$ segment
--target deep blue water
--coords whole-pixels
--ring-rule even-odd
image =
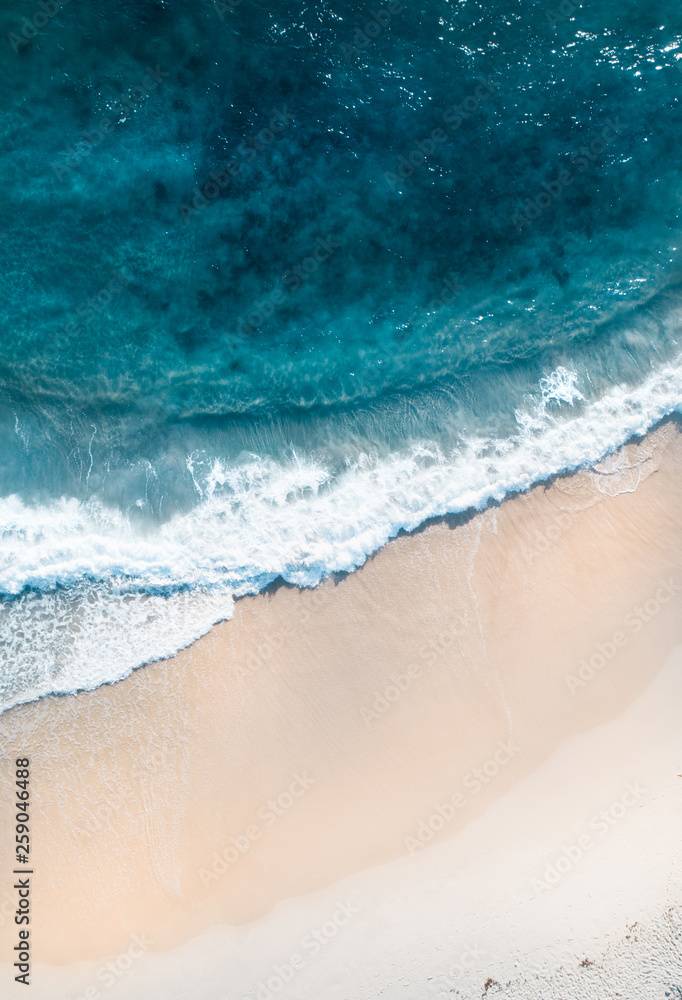
[[[395,533],[435,515],[482,505],[554,473],[594,461],[682,404],[679,312],[682,187],[682,8],[674,2],[508,3],[298,4],[250,0],[117,3],[18,0],[0,14],[0,121],[4,141],[0,172],[0,582],[4,701],[100,683],[188,641],[230,610],[232,595],[260,589],[278,576],[309,586],[333,570],[354,568]],[[93,669],[92,657],[107,642],[109,666]]]

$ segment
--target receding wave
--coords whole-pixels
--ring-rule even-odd
[[[333,572],[354,570],[401,529],[412,530],[431,517],[475,509],[562,472],[593,464],[634,435],[642,435],[664,416],[682,410],[682,357],[658,368],[636,386],[616,385],[594,400],[576,372],[562,365],[545,375],[514,413],[515,432],[504,436],[460,434],[457,443],[447,448],[441,440],[417,439],[385,455],[366,449],[335,465],[320,455],[293,452],[280,459],[249,454],[232,464],[193,450],[184,458],[198,497],[193,508],[154,526],[141,526],[128,514],[96,497],[30,504],[15,495],[0,501],[3,547],[0,559],[0,590],[6,595],[0,607],[0,693],[2,708],[48,693],[87,689],[121,678],[139,665],[169,655],[207,631],[217,621],[231,616],[234,597],[258,592],[278,577],[301,587],[312,587]]]

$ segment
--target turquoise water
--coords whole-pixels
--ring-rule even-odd
[[[395,534],[436,515],[482,506],[557,472],[590,463],[681,406],[679,213],[682,206],[682,13],[677,3],[451,3],[358,5],[238,2],[17,3],[0,14],[1,173],[0,478],[0,698],[5,705],[44,693],[93,686],[176,649],[230,613],[234,596],[259,590],[277,578],[308,587],[336,570],[351,570]]]

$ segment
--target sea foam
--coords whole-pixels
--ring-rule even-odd
[[[596,463],[633,436],[642,435],[665,416],[682,409],[682,358],[653,372],[637,386],[617,386],[589,403],[576,373],[561,365],[544,376],[533,395],[516,412],[516,432],[505,437],[473,436],[448,450],[436,441],[422,440],[383,456],[367,451],[348,459],[341,471],[316,455],[292,454],[285,462],[250,454],[233,465],[193,452],[185,458],[198,495],[195,507],[154,527],[140,528],[127,514],[98,500],[62,499],[34,507],[14,496],[0,500],[0,524],[4,543],[0,555],[0,589],[6,596],[0,606],[0,703],[3,708],[49,693],[88,689],[119,679],[141,664],[169,656],[207,631],[217,621],[231,616],[234,598],[259,591],[278,577],[299,587],[313,587],[331,573],[354,570],[401,530],[412,530],[430,518],[483,507],[554,475]]]

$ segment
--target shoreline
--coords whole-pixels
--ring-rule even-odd
[[[78,501],[45,506],[30,508],[16,496],[8,500],[6,531],[12,557],[3,567],[4,591],[20,596],[6,616],[0,640],[6,645],[6,662],[17,666],[0,679],[15,706],[47,693],[78,693],[120,681],[136,669],[175,655],[233,612],[234,593],[261,586],[262,580],[287,576],[291,586],[318,586],[327,573],[336,579],[361,567],[387,544],[436,522],[470,518],[603,461],[624,437],[630,449],[668,423],[679,424],[678,399],[673,389],[681,381],[677,369],[664,368],[654,373],[628,395],[623,386],[603,396],[570,421],[555,419],[546,407],[575,393],[574,374],[561,367],[542,380],[534,418],[529,410],[519,432],[493,448],[476,441],[443,462],[409,449],[395,462],[359,461],[326,492],[330,468],[309,455],[300,470],[286,464],[265,472],[256,464],[243,467],[239,475],[266,477],[249,501],[237,493],[240,514],[233,516],[234,495],[229,491],[160,525],[151,547],[117,508],[106,508],[93,496],[92,509]],[[41,623],[60,618],[58,642]],[[102,647],[106,647],[105,667],[93,667]],[[172,578],[174,597],[158,597],[155,587],[165,593]],[[194,485],[205,501],[209,486]],[[26,643],[14,641],[16,630],[29,639]],[[286,501],[301,493],[291,511]],[[88,569],[93,575],[89,583],[80,575]],[[460,510],[462,514],[442,515],[442,510]],[[17,692],[16,678],[28,680]],[[232,590],[221,589],[229,578]]]
[[[668,426],[682,428],[682,415],[674,411],[657,420],[644,434],[634,433],[620,446],[609,452],[598,462],[581,464],[572,469],[555,472],[539,479],[526,488],[513,489],[501,498],[489,498],[481,508],[472,506],[457,512],[430,516],[413,528],[400,528],[377,548],[367,554],[363,563],[349,570],[332,571],[314,586],[300,586],[279,576],[256,593],[225,595],[220,599],[232,601],[231,614],[214,619],[209,626],[200,626],[205,630],[188,639],[169,655],[152,656],[127,669],[121,676],[108,680],[98,680],[94,686],[60,690],[50,690],[10,704],[0,710],[0,719],[6,713],[46,698],[70,698],[95,691],[101,687],[116,685],[138,671],[157,663],[170,661],[190,648],[217,627],[233,619],[235,606],[241,601],[273,594],[282,589],[298,592],[314,591],[331,580],[335,584],[358,572],[384,548],[399,539],[418,535],[436,526],[459,527],[478,517],[540,489],[546,489],[591,471],[600,466],[605,466],[623,451],[640,448],[645,441]],[[191,599],[202,599],[201,592],[180,591],[175,596],[185,593]],[[562,518],[556,523],[561,527]],[[202,595],[208,600],[211,595]]]
[[[596,466],[513,497],[454,526],[435,524],[394,539],[352,574],[305,592],[283,587],[237,601],[235,615],[173,658],[136,670],[123,681],[74,696],[48,697],[8,711],[0,719],[3,754],[31,753],[35,776],[34,838],[36,843],[36,960],[65,964],[116,954],[136,934],[150,937],[154,950],[170,949],[218,924],[250,925],[287,901],[449,840],[540,767],[562,742],[603,724],[625,710],[649,685],[681,635],[682,535],[675,521],[682,496],[682,438],[675,420]],[[9,821],[6,768],[2,769],[2,822]]]

